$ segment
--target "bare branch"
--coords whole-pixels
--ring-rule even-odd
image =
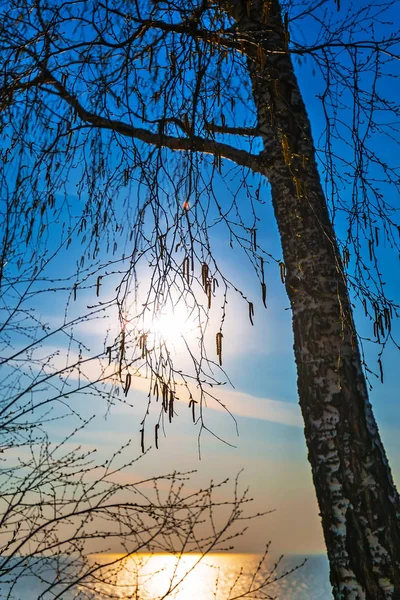
[[[60,97],[70,105],[84,122],[98,128],[111,130],[124,136],[136,139],[148,144],[176,151],[194,151],[221,157],[226,159],[240,166],[246,167],[260,173],[265,171],[260,155],[255,155],[226,144],[196,136],[188,137],[179,137],[169,136],[162,133],[156,133],[116,120],[106,118],[88,111],[83,107],[76,97],[71,94],[49,71],[45,70],[44,74],[46,83],[53,86],[57,91]]]

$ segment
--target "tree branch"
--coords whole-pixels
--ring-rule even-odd
[[[183,34],[212,44],[216,44],[224,48],[232,49],[242,53],[246,51],[243,46],[243,42],[249,43],[249,39],[238,39],[238,34],[237,30],[209,31],[198,27],[195,15],[190,19],[176,23],[170,23],[155,19],[140,19],[133,17],[130,18],[144,30],[156,29],[168,33]],[[100,2],[100,6],[107,11],[125,19],[126,14],[115,8],[111,9]]]
[[[155,133],[143,128],[140,128],[118,120],[106,118],[86,110],[80,103],[77,98],[68,91],[48,70],[44,70],[45,83],[54,87],[62,99],[75,109],[78,116],[85,122],[99,128],[111,130],[124,136],[133,138],[154,146],[163,147],[176,151],[183,151],[187,150],[209,154],[227,159],[241,166],[249,168],[257,172],[263,172],[261,156],[253,154],[226,144],[197,136],[187,137],[175,137],[160,133]]]
[[[224,125],[218,125],[211,122],[206,122],[205,127],[206,131],[223,134],[245,136],[261,136],[260,131],[255,127],[232,127]]]

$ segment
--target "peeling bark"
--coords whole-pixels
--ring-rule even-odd
[[[369,400],[340,256],[318,172],[309,121],[294,72],[290,56],[285,50],[287,43],[279,2],[274,0],[268,2],[268,15],[263,2],[255,0],[248,11],[248,3],[235,0],[229,3],[237,25],[238,34],[252,35],[263,51],[248,49],[248,62],[259,121],[258,128],[264,140],[264,172],[271,184],[273,204],[281,239],[286,270],[286,288],[292,306],[295,356],[297,365],[299,400],[305,424],[305,434],[330,565],[330,576],[335,600],[361,600],[400,599],[400,502]]]

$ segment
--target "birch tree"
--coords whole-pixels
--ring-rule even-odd
[[[113,297],[98,301],[102,309],[117,308],[121,331],[105,352],[117,364],[121,387],[131,386],[133,356],[140,358],[149,378],[149,399],[162,399],[160,418],[174,418],[174,401],[180,393],[177,384],[186,386],[190,408],[204,429],[204,400],[214,397],[214,369],[223,359],[223,332],[228,292],[235,288],[254,323],[254,303],[222,272],[212,246],[212,227],[224,225],[231,243],[247,255],[260,281],[260,295],[267,304],[266,265],[274,260],[257,240],[259,203],[268,200],[267,183],[281,239],[283,258],[276,261],[291,304],[299,399],[309,456],[330,565],[330,576],[335,599],[400,599],[400,553],[399,498],[368,397],[366,368],[352,313],[352,302],[362,302],[381,350],[392,340],[391,321],[398,307],[386,294],[379,264],[379,239],[398,250],[398,216],[387,196],[398,191],[398,172],[378,153],[384,139],[396,144],[399,110],[382,80],[396,73],[400,34],[390,22],[394,4],[305,3],[252,0],[170,2],[164,1],[42,2],[3,3],[1,43],[3,62],[2,106],[3,158],[16,209],[23,217],[9,236],[20,235],[28,246],[39,242],[57,214],[85,245],[70,294],[77,294],[84,278],[99,297],[112,266],[120,279]],[[166,345],[152,342],[144,324],[147,312],[157,315],[167,303],[185,302],[198,317],[201,335],[197,354],[187,347],[195,368],[192,375],[178,369]],[[320,102],[326,121],[322,152],[317,152],[296,71],[304,76],[304,59],[322,83]],[[219,329],[215,333],[217,357],[206,354],[205,330],[213,299],[220,293],[224,299]],[[128,306],[137,287],[137,272],[144,261],[151,271],[145,299],[133,312]],[[65,216],[73,180],[80,207],[68,223]],[[345,239],[335,237],[334,216],[347,217]],[[107,263],[96,263],[104,248],[112,256]],[[199,385],[199,399],[192,396],[192,381]],[[87,265],[96,265],[87,277],[81,274]],[[142,443],[145,435],[147,410],[141,429]],[[377,365],[383,378],[381,354]]]

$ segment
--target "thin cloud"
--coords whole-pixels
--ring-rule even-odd
[[[239,391],[219,388],[214,392],[216,400],[210,399],[205,410],[225,411],[225,408],[234,415],[277,423],[288,426],[303,427],[303,422],[298,404],[275,400],[268,398],[255,396]],[[108,366],[108,358],[98,358],[82,365],[79,371],[71,367],[69,379],[74,380],[80,377],[89,382],[101,377],[104,382],[115,383],[115,365]],[[44,354],[55,354],[52,362],[53,372],[66,367],[67,357],[60,353],[53,347],[47,347],[40,348]],[[149,382],[148,378],[133,376],[131,390],[127,401],[133,392],[147,394],[149,387]],[[80,361],[78,355],[71,350],[68,356],[68,364],[73,365]],[[114,409],[117,413],[131,411],[130,407],[117,403]],[[184,390],[182,387],[181,402],[187,403]],[[194,399],[198,395],[197,390],[193,388],[192,392]]]
[[[219,390],[218,397],[221,401],[232,414],[245,417],[279,423],[284,425],[298,427],[303,427],[303,423],[299,407],[297,404],[269,399],[269,398],[258,397],[238,391]],[[210,408],[221,411],[225,410],[222,406],[215,403]]]

